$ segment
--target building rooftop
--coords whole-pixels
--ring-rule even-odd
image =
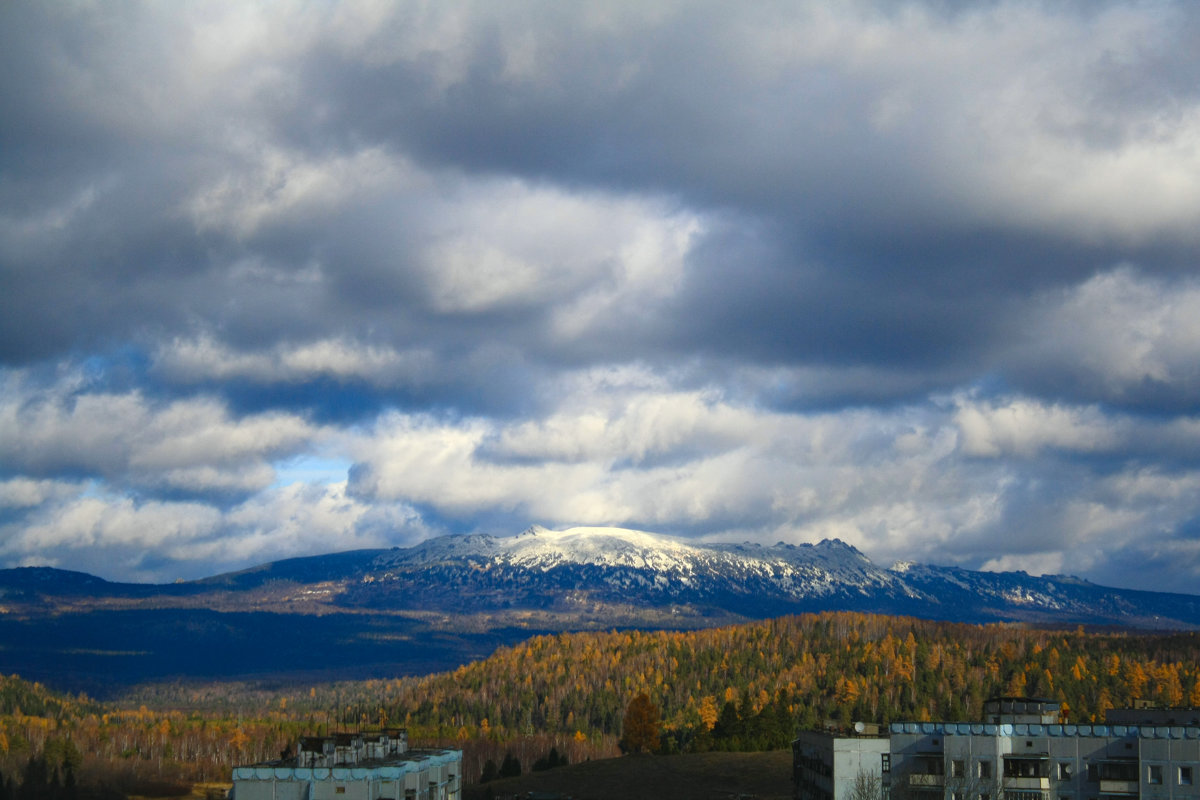
[[[1152,725],[1082,724],[994,723],[940,722],[897,722],[890,725],[891,734],[989,735],[1010,736],[1039,736],[1062,737],[1091,736],[1172,739],[1200,739],[1200,725],[1156,726]]]
[[[401,728],[361,733],[336,732],[330,735],[301,737],[295,757],[236,767],[232,773],[235,780],[306,780],[381,778],[393,778],[428,767],[462,761],[461,750],[431,749],[409,750],[407,742],[407,732]]]
[[[1193,707],[1167,707],[1157,706],[1146,703],[1138,703],[1133,708],[1119,709],[1111,709],[1106,712],[1106,723],[1143,726],[1193,726],[1200,725],[1200,709]]]
[[[1025,697],[991,697],[984,702],[985,722],[894,722],[889,727],[892,734],[915,734],[1072,737],[1082,736],[1172,739],[1200,739],[1200,710],[1188,708],[1163,709],[1141,701],[1133,709],[1114,709],[1107,712],[1105,722],[1100,724],[1071,724],[1059,718],[1062,706],[1060,701],[1047,698]]]
[[[235,767],[233,771],[233,780],[318,780],[333,779],[342,780],[372,777],[391,779],[402,777],[406,773],[420,770],[427,766],[462,762],[462,754],[459,750],[423,749],[410,751],[383,759],[373,759],[353,764],[319,767],[297,766],[294,760],[278,760],[251,765]]]

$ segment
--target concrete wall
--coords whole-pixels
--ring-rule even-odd
[[[1145,800],[1197,800],[1200,796],[1200,740],[1190,739],[1156,739],[1140,739],[1140,772],[1139,776],[1141,797]],[[1158,767],[1162,783],[1150,784],[1151,767]]]
[[[1047,735],[1047,729],[982,733],[962,733],[962,726],[947,725],[947,731],[931,725],[918,732],[893,730],[891,742],[893,798],[904,797],[905,790],[922,789],[925,797],[939,791],[946,800],[979,800],[983,793],[996,800],[1002,796],[1019,797],[1022,792],[1037,792],[1047,800],[1094,800],[1102,796],[1124,796],[1134,800],[1200,800],[1200,733],[1196,729],[1089,726],[1074,735],[1055,725],[1055,735]],[[1004,777],[1004,756],[1037,761],[1037,777]],[[1129,779],[1089,777],[1089,766],[1118,762],[1131,764]],[[943,774],[911,777],[907,773],[923,771],[941,755]],[[979,763],[990,762],[991,781],[980,778]]]
[[[882,782],[882,755],[889,752],[889,739],[876,737],[837,737],[826,732],[802,731],[793,745],[797,760],[794,766],[798,795],[806,800],[848,800],[859,772]]]
[[[834,750],[833,794],[834,800],[848,800],[852,791],[856,780],[860,773],[882,782],[882,755],[890,752],[890,741],[885,738],[844,738],[836,740]]]

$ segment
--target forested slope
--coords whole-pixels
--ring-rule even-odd
[[[664,750],[766,749],[786,745],[797,729],[829,721],[889,721],[904,719],[978,719],[984,699],[994,694],[1047,696],[1062,701],[1073,721],[1102,718],[1105,710],[1145,698],[1166,705],[1200,705],[1200,636],[1031,629],[1023,626],[954,624],[852,613],[827,613],[691,632],[618,631],[540,636],[457,670],[423,677],[291,686],[174,683],[143,686],[120,703],[101,705],[84,697],[59,695],[9,677],[0,686],[0,765],[8,776],[47,747],[81,753],[81,767],[166,778],[219,780],[233,764],[275,757],[301,734],[384,725],[408,727],[414,744],[452,745],[465,750],[467,776],[478,775],[484,761],[511,752],[527,766],[554,747],[573,762],[616,754],[624,711],[631,698],[645,691],[661,711]]]
[[[538,637],[450,673],[418,679],[364,683],[365,692],[379,700],[389,717],[422,728],[440,726],[473,735],[482,728],[505,735],[527,730],[618,733],[625,702],[646,691],[664,711],[664,727],[682,746],[706,733],[729,733],[734,710],[741,724],[722,747],[757,747],[792,736],[794,727],[815,725],[825,721],[960,720],[981,718],[983,700],[995,694],[1045,696],[1063,701],[1072,720],[1102,719],[1106,709],[1143,698],[1168,705],[1200,704],[1200,637],[1192,633],[1167,635],[1038,630],[1018,626],[953,624],[853,613],[831,613],[791,617],[719,629],[685,632],[606,632]]]

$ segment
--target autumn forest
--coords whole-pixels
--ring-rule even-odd
[[[574,633],[537,637],[451,672],[421,677],[302,686],[247,684],[156,684],[139,687],[117,702],[101,703],[12,677],[0,679],[0,793],[15,798],[23,782],[40,781],[66,799],[86,790],[147,794],[146,786],[227,780],[232,765],[276,758],[304,734],[385,726],[407,727],[412,744],[462,748],[467,779],[478,779],[487,764],[544,764],[548,753],[569,763],[619,754],[625,713],[633,699],[645,694],[657,718],[657,752],[785,748],[797,729],[833,722],[979,719],[984,699],[996,694],[1050,697],[1061,701],[1071,721],[1099,720],[1106,710],[1141,698],[1167,706],[1200,705],[1200,635],[1039,629],[1013,625],[963,625],[851,613],[825,613],[699,631]]]

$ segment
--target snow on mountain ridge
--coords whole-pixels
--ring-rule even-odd
[[[352,575],[338,601],[346,606],[505,613],[510,609],[536,609],[541,613],[581,614],[594,621],[664,613],[700,622],[730,614],[756,618],[831,609],[906,614],[940,619],[1111,622],[1139,625],[1200,627],[1200,597],[1123,592],[1067,577],[969,571],[961,568],[898,561],[889,569],[882,569],[854,547],[834,539],[811,544],[712,543],[620,528],[582,527],[556,531],[534,526],[514,536],[468,535],[439,537],[408,548],[361,552],[328,565]],[[327,559],[317,558],[250,572],[247,577],[312,579]]]
[[[602,566],[621,566],[670,572],[693,572],[695,563],[702,557],[702,550],[679,539],[635,530],[606,527],[575,527],[559,532],[535,526],[517,537],[497,540],[508,552],[512,562],[524,566],[541,566],[545,568],[562,564],[592,564]]]
[[[535,525],[514,536],[496,537],[481,534],[432,539],[407,550],[390,552],[375,561],[376,571],[408,566],[449,564],[466,560],[480,567],[514,569],[544,574],[557,569],[587,568],[657,574],[653,581],[693,585],[693,581],[725,581],[724,586],[767,587],[792,597],[826,595],[840,591],[864,592],[867,588],[894,591],[910,597],[913,593],[900,577],[877,567],[860,551],[837,539],[811,544],[708,543],[626,528],[581,526],[558,531]],[[605,582],[636,580],[630,575],[610,574]]]

